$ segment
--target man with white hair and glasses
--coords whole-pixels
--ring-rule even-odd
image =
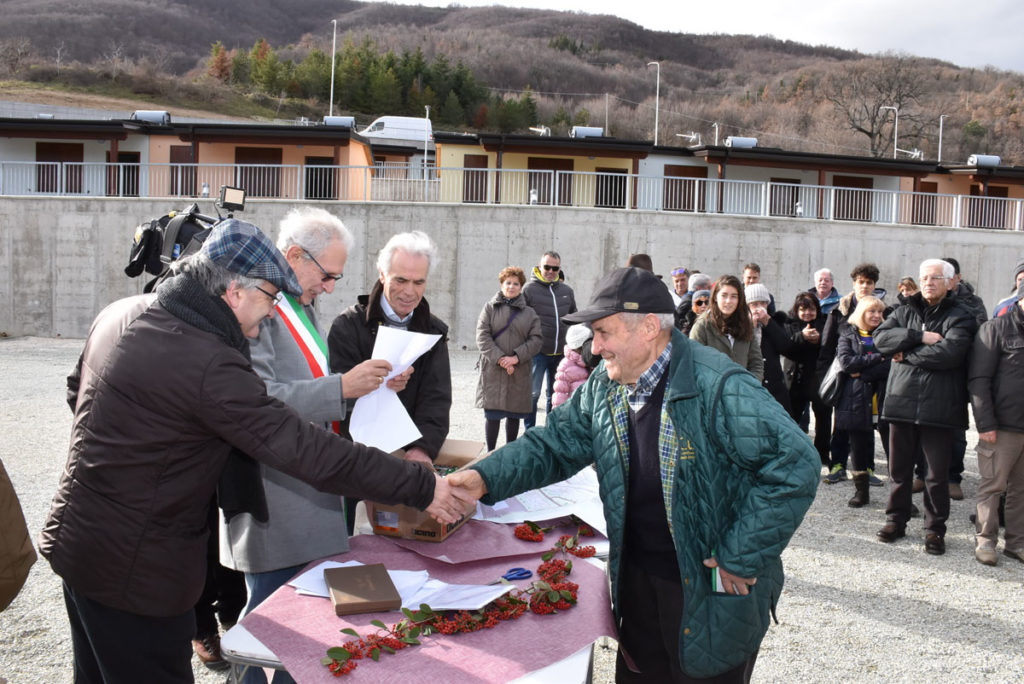
[[[874,343],[879,352],[892,358],[882,418],[890,423],[890,496],[886,512],[887,522],[876,534],[881,541],[891,543],[904,536],[906,525],[910,518],[913,474],[916,455],[921,449],[928,465],[924,499],[925,511],[925,552],[938,556],[945,552],[946,521],[950,510],[949,467],[956,430],[967,428],[967,358],[977,326],[974,315],[952,295],[954,268],[949,262],[930,258],[920,264],[920,291],[908,298],[874,331]]]

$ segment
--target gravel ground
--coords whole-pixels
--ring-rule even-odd
[[[788,579],[778,610],[779,623],[768,630],[754,674],[755,681],[818,682],[832,681],[883,682],[955,681],[1020,682],[1024,677],[1024,565],[1001,555],[998,567],[981,566],[973,559],[973,528],[968,519],[978,478],[974,447],[978,436],[971,430],[964,485],[967,501],[953,501],[945,556],[925,555],[919,518],[908,527],[908,537],[891,546],[879,543],[873,535],[883,522],[886,488],[873,488],[871,505],[855,511],[844,504],[854,490],[851,483],[821,486],[813,506],[784,555]],[[33,536],[40,530],[66,457],[70,418],[64,399],[64,380],[80,353],[81,340],[18,338],[0,340],[0,453],[14,483]],[[13,682],[65,683],[72,680],[70,640],[59,581],[43,560],[36,564],[22,593],[0,617],[0,677]],[[454,397],[452,435],[482,440],[482,414],[472,406],[475,354],[453,352]],[[613,682],[614,650],[597,648],[595,675],[596,682]],[[194,660],[197,682],[221,683],[226,676],[209,672]],[[879,475],[886,474],[879,449]]]

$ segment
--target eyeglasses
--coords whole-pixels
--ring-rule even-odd
[[[709,300],[698,300],[694,301],[694,306],[706,306],[709,304]]]
[[[337,282],[343,278],[343,274],[332,275],[326,271],[323,267],[307,249],[301,248],[308,258],[322,271],[322,282],[334,281]]]
[[[279,292],[276,294],[272,294],[266,290],[261,287],[257,286],[255,288],[270,298],[273,302],[276,305],[282,301],[283,297],[283,292]]]
[[[554,265],[543,265],[542,268],[546,271],[559,272],[560,270],[560,266]]]

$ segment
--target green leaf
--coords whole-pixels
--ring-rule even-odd
[[[541,581],[537,581],[533,583],[536,588],[540,591],[551,591],[551,586],[547,582]]]
[[[397,652],[394,649],[386,645],[383,645],[380,647],[388,653],[393,655]]]
[[[414,638],[410,637],[405,637],[400,640],[406,644],[415,645],[420,645],[420,641]]]
[[[410,620],[417,621],[416,617],[412,610],[404,607],[402,609],[403,614]]]
[[[385,630],[387,629],[387,626],[381,621],[376,619],[371,621],[371,624]]]
[[[325,657],[320,660],[322,665],[327,666],[331,665],[334,661],[334,659],[330,657]]]
[[[408,632],[408,636],[413,638],[418,637],[421,633],[422,629],[418,627],[414,627]]]
[[[542,560],[545,562],[550,561],[554,554],[554,549],[542,555]]]
[[[561,590],[560,594],[564,599],[572,601],[572,595],[570,591],[566,590]]]
[[[571,572],[572,568],[572,561],[567,561],[566,564],[566,572],[567,574]]]
[[[434,615],[433,609],[427,604],[423,603],[424,604],[420,604],[420,610],[426,617],[430,617]]]
[[[578,541],[578,539],[574,536],[565,541],[565,549],[570,549],[575,547]]]
[[[533,532],[540,532],[541,530],[540,526],[536,523],[529,520],[524,521]]]
[[[343,632],[342,633],[355,637],[359,638],[359,635],[357,631],[351,628],[345,628],[339,631]]]
[[[550,602],[554,603],[558,601],[560,597],[557,591],[552,590],[547,593],[547,597]]]
[[[380,648],[376,647],[371,650],[369,654],[372,660],[379,661],[380,653]]]
[[[332,647],[326,651],[328,657],[343,662],[347,661],[352,656],[348,650],[341,647]]]

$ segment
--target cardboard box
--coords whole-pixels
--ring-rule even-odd
[[[413,508],[401,505],[386,505],[366,501],[366,512],[374,534],[433,542],[440,542],[447,538],[463,525],[476,511],[472,508],[456,522],[445,525],[440,524],[426,513]],[[439,466],[455,466],[461,469],[474,463],[484,456],[485,442],[455,439],[450,438],[445,441],[435,462]]]

